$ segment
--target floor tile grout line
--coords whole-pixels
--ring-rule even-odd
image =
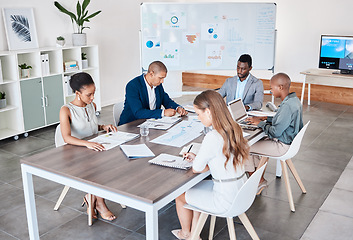
[[[352,219],[353,219],[353,216],[351,216],[343,214],[338,214],[340,213],[325,210],[319,209],[320,212],[328,213],[333,214],[337,216],[341,216],[346,217]]]
[[[7,232],[0,229],[0,232],[2,232],[7,235],[16,239],[20,240],[20,239]]]

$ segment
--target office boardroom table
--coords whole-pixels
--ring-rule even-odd
[[[152,158],[144,158],[132,160],[127,159],[119,147],[114,148],[108,151],[97,152],[85,147],[66,145],[61,147],[48,150],[21,160],[21,165],[28,225],[30,239],[39,239],[39,234],[32,175],[33,175],[71,187],[136,209],[145,212],[146,230],[146,240],[158,240],[158,210],[166,205],[184,192],[203,180],[210,173],[193,174],[191,170],[182,170],[149,164],[148,160]],[[150,129],[149,136],[132,140],[127,144],[134,144],[145,143],[155,154],[166,153],[177,155],[182,149],[163,145],[155,144],[148,142],[166,131]],[[138,125],[145,120],[137,120],[118,127],[119,131],[139,133]],[[248,131],[251,135],[247,137],[251,145],[263,137],[264,133],[259,129],[254,131]],[[193,141],[199,142],[203,140],[203,135]]]

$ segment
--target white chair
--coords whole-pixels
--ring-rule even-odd
[[[293,140],[293,141],[288,150],[284,155],[277,157],[262,155],[257,153],[256,155],[262,156],[260,161],[259,166],[260,167],[265,163],[267,162],[269,158],[282,161],[281,162],[282,172],[284,177],[287,194],[291,211],[295,213],[295,208],[292,193],[287,169],[286,164],[287,164],[294,177],[297,182],[303,193],[306,193],[306,190],[293,164],[291,158],[293,158],[298,152],[305,132],[310,122],[309,120],[308,122],[299,132]]]
[[[185,205],[186,208],[196,211],[201,212],[200,216],[194,231],[193,231],[191,236],[191,240],[196,240],[200,234],[203,227],[207,219],[208,215],[211,215],[211,220],[209,234],[209,240],[213,238],[214,231],[215,225],[216,217],[223,217],[227,219],[228,230],[231,240],[236,240],[235,228],[234,227],[233,217],[239,216],[239,218],[250,235],[252,239],[256,239],[259,240],[259,238],[245,213],[249,209],[253,202],[255,198],[260,179],[263,173],[267,163],[265,163],[262,167],[255,171],[239,190],[233,201],[231,208],[227,212],[220,214],[216,214],[204,211],[190,205]]]
[[[120,118],[120,116],[123,110],[124,106],[124,102],[120,102],[115,104],[114,103],[113,110],[113,117],[115,126],[118,126]]]

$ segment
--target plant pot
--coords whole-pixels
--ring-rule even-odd
[[[88,59],[83,59],[82,62],[82,69],[87,69],[88,67]]]
[[[72,40],[73,46],[85,46],[87,43],[87,38],[86,33],[80,33],[82,34],[76,33],[75,32],[72,36]]]
[[[65,46],[65,40],[56,40],[56,43],[57,47],[61,47]]]
[[[6,106],[6,99],[0,99],[0,109],[3,108],[7,107]]]
[[[30,69],[21,69],[21,78],[26,78],[30,77]]]

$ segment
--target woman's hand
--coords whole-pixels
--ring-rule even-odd
[[[112,132],[116,132],[117,131],[117,127],[113,126],[115,125],[110,124],[108,125],[102,125],[102,129],[106,131],[107,133]]]
[[[250,124],[257,125],[262,121],[268,120],[267,119],[267,117],[257,117],[253,116],[246,119],[246,122],[247,120]]]
[[[105,147],[101,144],[95,142],[91,142],[87,141],[86,146],[87,148],[92,149],[96,151],[101,151],[105,150]]]
[[[189,153],[185,153],[183,154],[184,160],[189,161],[187,162],[191,162],[195,159],[196,155],[194,153],[190,152]]]

